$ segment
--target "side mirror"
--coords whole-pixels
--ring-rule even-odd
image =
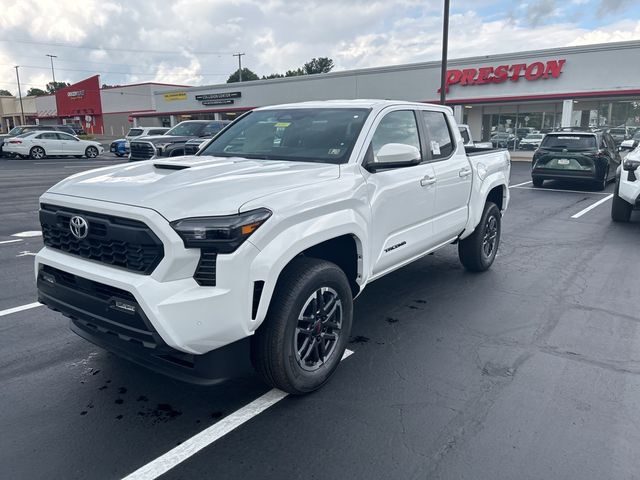
[[[624,140],[618,148],[619,151],[629,150],[633,150],[634,148],[634,141],[632,140]]]
[[[407,167],[417,165],[422,161],[419,149],[411,145],[395,143],[389,143],[382,146],[378,151],[377,155],[373,155],[372,161],[369,161],[366,165],[366,169],[371,172],[387,169]]]

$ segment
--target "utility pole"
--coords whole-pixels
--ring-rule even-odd
[[[54,68],[53,59],[58,57],[56,55],[46,54],[46,56],[50,57],[51,64],[51,68],[53,80],[54,87],[55,89],[55,82],[56,84]]]
[[[239,68],[239,82],[242,82],[242,68],[241,57],[245,55],[245,53],[236,53],[238,54],[233,54],[234,57],[238,56]]]
[[[18,73],[19,66],[15,66],[16,72],[17,82],[19,97],[21,112],[21,124],[24,125],[25,123],[23,105],[21,91],[20,85],[19,72]]]
[[[444,7],[443,30],[441,72],[440,102],[443,106],[446,101],[446,81],[447,63],[448,41],[450,0],[444,0]]]

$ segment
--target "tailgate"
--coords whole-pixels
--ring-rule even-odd
[[[550,152],[544,154],[537,159],[533,169],[565,170],[574,171],[585,171],[589,172],[595,170],[595,163],[593,157],[585,154],[568,152]]]

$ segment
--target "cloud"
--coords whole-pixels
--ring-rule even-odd
[[[172,83],[195,84],[223,83],[238,66],[232,52],[244,52],[243,65],[262,75],[296,68],[313,57],[328,56],[334,59],[337,70],[434,60],[441,55],[442,2],[438,0],[229,0],[178,0],[165,4],[150,0],[83,0],[81,9],[76,0],[56,0],[56,8],[47,8],[48,2],[34,0],[4,0],[0,26],[0,87],[15,91],[15,65],[21,65],[20,74],[26,90],[32,86],[43,87],[50,75],[50,65],[46,53],[55,54],[56,80],[74,82],[99,72],[103,83],[119,84],[152,80]],[[553,0],[531,0],[510,13],[513,0],[461,0],[453,2],[450,26],[450,58],[608,41],[640,39],[639,21],[625,21],[625,13],[635,8],[635,3],[623,0],[591,0],[594,6],[608,11],[606,20],[596,19],[596,27],[582,26],[569,9],[585,10],[584,0],[558,3]],[[71,49],[53,44],[75,45]]]

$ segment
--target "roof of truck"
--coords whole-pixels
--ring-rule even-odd
[[[383,108],[387,106],[397,105],[418,106],[423,106],[428,105],[436,107],[441,107],[443,106],[423,103],[398,100],[368,99],[356,99],[354,100],[335,100],[313,101],[301,102],[261,107],[255,110],[265,110],[287,108],[325,108],[329,107],[338,108]]]

